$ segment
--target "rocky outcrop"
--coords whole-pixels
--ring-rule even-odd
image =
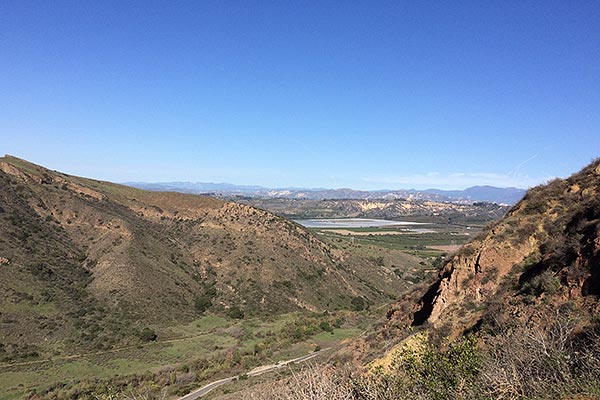
[[[57,173],[54,173],[38,166],[36,173],[29,172],[19,168],[6,161],[0,161],[0,170],[5,173],[21,179],[27,182],[34,182],[40,184],[54,184],[60,186],[64,186],[65,189],[68,189],[78,194],[94,198],[97,200],[101,200],[105,197],[97,191],[69,180]],[[4,158],[11,160],[16,160],[19,162],[26,162],[23,160],[8,156]]]
[[[0,170],[5,173],[14,176],[27,180],[31,178],[30,177],[29,175],[10,164],[8,162],[0,161]]]
[[[600,161],[596,161],[579,173],[565,180],[557,180],[529,191],[526,197],[511,210],[503,220],[487,229],[481,236],[465,246],[449,258],[440,272],[437,280],[421,299],[419,309],[414,314],[412,325],[421,325],[427,322],[434,327],[448,326],[453,329],[460,329],[474,325],[486,315],[490,317],[491,304],[496,304],[495,312],[510,313],[515,316],[528,314],[524,303],[533,304],[540,302],[559,305],[568,301],[584,303],[583,297],[600,295],[600,171]]]
[[[431,303],[431,310],[427,321],[434,325],[439,325],[446,322],[444,313],[447,308],[454,304],[464,304],[468,302],[482,303],[493,297],[496,293],[500,282],[511,272],[513,267],[523,261],[527,256],[533,252],[536,246],[535,238],[530,237],[523,243],[517,246],[498,246],[492,241],[486,247],[485,242],[480,243],[473,255],[457,254],[445,266],[440,277],[438,289]]]

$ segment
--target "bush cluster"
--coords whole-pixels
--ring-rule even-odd
[[[584,394],[589,398],[597,398],[600,393],[600,324],[577,333],[575,323],[559,316],[554,324],[546,329],[538,327],[510,330],[465,338],[441,348],[425,343],[401,351],[394,359],[390,367],[386,369],[381,368],[365,374],[328,367],[309,367],[292,379],[263,386],[248,394],[254,400],[380,400],[403,399],[425,400],[534,399],[565,399]]]

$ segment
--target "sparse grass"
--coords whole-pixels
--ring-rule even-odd
[[[213,314],[209,314],[185,324],[172,326],[165,328],[164,333],[160,336],[171,338],[187,337],[197,335],[200,333],[207,332],[219,327],[225,327],[229,325],[230,321],[222,316]]]
[[[23,393],[16,391],[16,392],[4,394],[0,394],[0,400],[13,400],[20,399],[23,397]]]
[[[52,392],[61,393],[71,387],[76,387],[79,381],[105,380],[108,382],[123,376],[142,376],[148,371],[155,373],[162,370],[165,365],[192,365],[200,359],[206,359],[234,351],[240,354],[242,364],[237,367],[216,363],[201,374],[203,381],[230,368],[251,367],[272,360],[281,360],[296,357],[313,351],[316,346],[324,347],[333,345],[344,339],[357,336],[362,330],[352,326],[333,329],[333,334],[324,331],[320,328],[324,320],[333,325],[335,320],[341,318],[348,319],[353,324],[365,326],[372,320],[367,314],[361,316],[349,313],[347,318],[342,315],[336,316],[327,316],[302,313],[283,314],[271,320],[262,320],[258,318],[246,320],[229,320],[219,316],[207,315],[191,323],[170,328],[172,337],[190,333],[194,336],[176,338],[146,344],[142,347],[133,347],[115,352],[88,356],[74,360],[56,360],[46,364],[6,368],[0,371],[0,393],[22,393],[35,388],[43,390],[59,383],[66,385],[65,388]],[[294,338],[294,332],[298,329],[302,329],[303,334]]]
[[[275,382],[262,383],[223,399],[250,398],[261,400],[372,400],[406,399],[429,400],[461,399],[466,400],[493,399],[515,400],[519,399],[597,399],[600,371],[597,367],[600,360],[600,339],[598,327],[589,327],[583,333],[575,334],[574,322],[557,317],[553,325],[544,329],[540,327],[522,327],[516,331],[512,329],[476,337],[465,337],[440,347],[425,341],[414,346],[407,346],[395,353],[389,367],[378,366],[365,373],[360,373],[349,368],[334,368],[330,366],[306,366],[299,372],[292,371]]]
[[[345,339],[356,337],[361,333],[361,330],[356,328],[348,328],[344,329],[335,329],[331,332],[322,332],[317,334],[312,337],[312,339],[323,347],[330,345],[333,343],[341,341]]]

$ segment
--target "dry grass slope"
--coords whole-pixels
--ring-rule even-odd
[[[320,311],[351,308],[353,299],[360,296],[373,305],[388,300],[401,285],[394,273],[367,260],[358,260],[328,246],[298,225],[256,208],[205,197],[175,193],[156,193],[56,172],[11,156],[0,157],[0,311],[0,354],[5,361],[23,360],[41,355],[63,354],[137,343],[143,335],[143,327],[151,326],[158,330],[172,323],[190,321],[206,310],[235,317],[269,314],[300,310]]]

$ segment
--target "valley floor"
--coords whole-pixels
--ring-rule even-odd
[[[213,315],[203,317],[189,324],[174,327],[163,331],[164,338],[143,345],[133,346],[106,351],[0,365],[0,399],[20,398],[26,394],[43,393],[48,391],[59,398],[73,389],[83,385],[79,382],[105,381],[97,385],[97,390],[104,390],[111,385],[111,381],[121,378],[165,373],[181,377],[188,374],[178,382],[173,382],[171,389],[174,394],[182,394],[197,388],[211,379],[238,369],[242,371],[260,364],[265,361],[282,360],[303,356],[358,335],[371,319],[365,315],[340,315],[335,317],[349,322],[340,322],[335,328],[332,316],[325,318],[294,313],[282,315],[268,319],[233,320]],[[193,364],[200,362],[207,365],[192,378],[188,372]],[[228,361],[219,363],[219,359]]]

